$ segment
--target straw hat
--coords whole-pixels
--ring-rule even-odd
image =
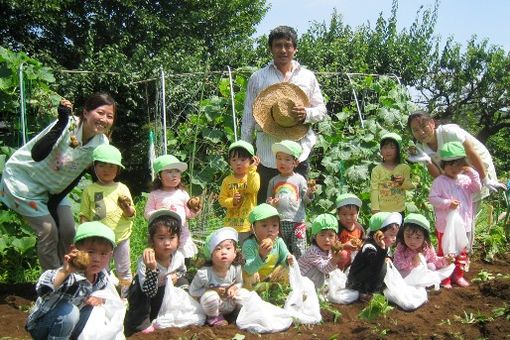
[[[308,126],[303,123],[297,122],[291,114],[291,110],[295,106],[309,107],[309,100],[305,92],[298,86],[294,84],[286,82],[281,82],[269,86],[260,92],[253,105],[253,116],[264,132],[277,138],[297,141],[304,137],[308,131]]]

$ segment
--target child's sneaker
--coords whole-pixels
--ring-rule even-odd
[[[224,318],[221,314],[215,317],[208,317],[207,319],[207,323],[211,326],[224,326],[228,325],[228,323]]]
[[[456,278],[454,279],[454,283],[460,287],[466,287],[470,286],[470,284],[465,278],[461,276],[461,277]]]

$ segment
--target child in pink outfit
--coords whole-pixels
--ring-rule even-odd
[[[441,166],[444,173],[436,178],[433,182],[429,196],[429,200],[434,208],[436,220],[436,231],[438,242],[438,256],[444,255],[441,245],[442,239],[446,226],[448,213],[454,209],[459,209],[459,213],[464,223],[468,239],[471,239],[471,234],[473,226],[473,197],[481,190],[481,183],[478,173],[466,164],[466,154],[463,145],[459,142],[450,142],[445,144],[440,148]],[[469,261],[466,248],[455,260],[456,267],[452,275],[453,282],[463,287],[468,286],[469,282],[462,276]],[[441,283],[446,287],[451,287],[450,277]]]
[[[451,261],[449,257],[438,257],[430,241],[430,225],[428,220],[421,214],[411,213],[405,217],[403,226],[399,231],[397,238],[397,246],[394,254],[393,263],[403,277],[405,277],[416,267],[420,264],[420,259],[419,254],[423,255],[430,270],[434,270],[442,268],[448,265]]]
[[[148,220],[154,211],[164,208],[177,213],[181,219],[182,223],[179,251],[183,254],[185,258],[190,258],[197,254],[198,250],[192,239],[188,226],[187,219],[194,217],[199,211],[201,207],[189,207],[190,196],[186,191],[181,181],[181,174],[187,169],[187,165],[181,162],[175,157],[171,155],[164,155],[157,158],[154,163],[154,169],[157,176],[153,184],[153,189],[150,193],[146,203],[144,217]]]

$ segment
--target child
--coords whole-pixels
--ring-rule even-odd
[[[228,227],[224,227],[215,231],[206,238],[204,249],[204,254],[208,262],[205,266],[198,270],[190,286],[189,291],[190,295],[196,298],[200,298],[200,303],[207,317],[207,323],[211,326],[226,326],[228,323],[223,316],[234,311],[238,304],[234,299],[243,285],[241,264],[242,266],[243,262],[242,253],[236,249],[238,239],[238,235],[235,229]]]
[[[228,158],[232,173],[223,180],[220,191],[219,200],[220,205],[227,209],[224,225],[232,227],[237,230],[240,244],[241,246],[250,233],[250,224],[248,220],[249,212],[256,206],[257,196],[260,186],[260,177],[256,170],[259,163],[259,158],[255,155],[254,150],[252,145],[244,141],[238,141],[230,145]]]
[[[179,249],[183,254],[185,258],[192,258],[198,251],[188,228],[187,219],[195,216],[199,211],[201,207],[194,207],[190,205],[190,196],[186,191],[181,181],[181,174],[187,169],[187,165],[171,155],[164,155],[157,158],[154,163],[154,170],[157,176],[153,183],[153,189],[150,193],[146,204],[144,217],[148,220],[154,211],[163,208],[168,209],[175,212],[179,215],[182,222]]]
[[[252,226],[252,234],[244,243],[242,249],[242,254],[246,261],[243,270],[244,287],[251,290],[257,282],[267,280],[274,282],[288,282],[288,269],[281,266],[287,263],[291,265],[294,259],[289,252],[285,243],[278,235],[280,227],[280,218],[277,210],[269,204],[264,203],[255,207],[249,214],[249,220]]]
[[[440,175],[434,179],[429,195],[429,200],[434,208],[436,220],[436,233],[438,241],[438,255],[443,257],[442,238],[445,230],[448,213],[453,209],[459,209],[459,213],[464,223],[468,239],[470,239],[472,230],[473,218],[473,198],[481,189],[481,183],[478,173],[472,168],[467,166],[465,149],[460,142],[449,142],[444,144],[439,151],[441,160],[441,164],[444,174]],[[466,287],[470,284],[463,276],[469,261],[466,249],[455,259],[456,267],[451,277],[444,280],[441,284],[446,288],[451,288],[451,281],[462,287]]]
[[[338,223],[334,215],[328,214],[321,214],[315,218],[312,224],[312,244],[298,261],[300,269],[302,275],[307,277],[314,282],[316,288],[322,288],[326,275],[337,268],[337,264],[340,260],[341,256],[340,252],[334,252],[333,249],[337,241]]]
[[[114,181],[121,169],[125,167],[121,164],[122,158],[120,151],[115,146],[103,144],[95,148],[92,154],[94,172],[97,178],[97,181],[87,186],[82,194],[80,209],[80,217],[81,223],[94,220],[100,221],[109,227],[114,231],[116,240],[116,246],[113,251],[113,257],[115,261],[116,272],[120,283],[121,296],[125,298],[132,279],[130,256],[130,237],[132,230],[133,220],[135,213],[129,189],[122,183]]]
[[[308,187],[306,179],[301,175],[293,171],[298,165],[298,159],[302,151],[300,144],[289,140],[286,140],[272,145],[272,151],[276,158],[276,164],[279,175],[272,178],[269,182],[267,190],[267,202],[277,208],[279,214],[281,219],[281,235],[285,243],[293,255],[298,258],[305,252],[306,244],[305,204],[310,202],[313,197],[313,191],[312,187]]]
[[[338,238],[341,245],[340,255],[340,261],[338,262],[338,266],[343,272],[351,263],[352,253],[360,248],[365,237],[365,228],[357,221],[359,212],[363,202],[356,196],[350,193],[346,193],[338,196],[336,204],[339,224],[339,229]]]
[[[389,248],[395,242],[398,231],[402,221],[402,216],[398,213],[380,212],[375,214],[370,218],[369,227],[370,232],[368,238],[363,245],[361,249],[355,257],[349,271],[346,287],[354,290],[358,290],[360,295],[360,300],[367,301],[371,298],[372,293],[381,291],[384,285],[384,279],[386,272],[386,260],[389,255]]]
[[[399,271],[402,277],[406,277],[412,270],[420,264],[420,259],[419,254],[423,255],[427,263],[429,269],[434,271],[448,265],[450,261],[448,257],[438,257],[431,243],[429,234],[430,230],[430,225],[428,220],[422,214],[411,213],[405,217],[403,225],[397,236],[397,245],[394,257],[394,265]]]
[[[167,280],[171,279],[174,286],[186,287],[188,282],[185,277],[186,269],[182,253],[178,251],[182,226],[180,217],[176,212],[165,209],[161,209],[152,213],[149,219],[148,231],[149,235],[149,248],[144,249],[143,254],[138,260],[137,273],[129,290],[128,301],[129,307],[126,313],[124,325],[126,337],[138,331],[145,333],[154,332],[154,327],[150,324],[157,316],[162,304]]]
[[[372,170],[371,177],[371,209],[373,214],[380,211],[393,212],[399,212],[403,215],[405,208],[405,191],[414,188],[414,184],[410,180],[410,167],[405,164],[401,164],[400,149],[402,139],[397,133],[388,133],[383,135],[380,144],[380,151],[383,161]]]
[[[102,299],[90,296],[92,292],[105,288],[108,283],[108,275],[106,271],[115,245],[115,235],[113,231],[99,221],[82,223],[77,229],[71,251],[64,256],[63,266],[59,268],[45,271],[39,279],[36,288],[38,298],[27,319],[26,328],[34,339],[49,339],[58,338],[67,339],[71,337],[77,338],[83,329],[89,317],[93,307],[103,303]]]

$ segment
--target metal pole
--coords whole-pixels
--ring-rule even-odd
[[[163,149],[165,156],[167,153],[167,141],[166,120],[166,110],[165,79],[165,74],[163,69],[161,66],[160,75],[161,79],[162,97],[162,111],[163,131]]]
[[[19,67],[19,72],[20,94],[20,98],[21,120],[21,129],[22,141],[22,145],[25,145],[27,141],[26,120],[26,116],[25,95],[24,88],[23,67],[24,63],[21,63]]]
[[[230,66],[227,65],[229,78],[230,86],[231,103],[232,109],[233,124],[234,136],[236,142],[238,140],[237,135],[237,125],[235,109],[234,93],[233,82],[232,77],[231,70]]]
[[[354,84],[351,78],[349,73],[345,73],[348,78],[351,85],[353,94],[355,99],[357,109],[361,125],[362,128],[364,128],[364,123],[361,110],[359,105],[357,95],[355,89]]]

